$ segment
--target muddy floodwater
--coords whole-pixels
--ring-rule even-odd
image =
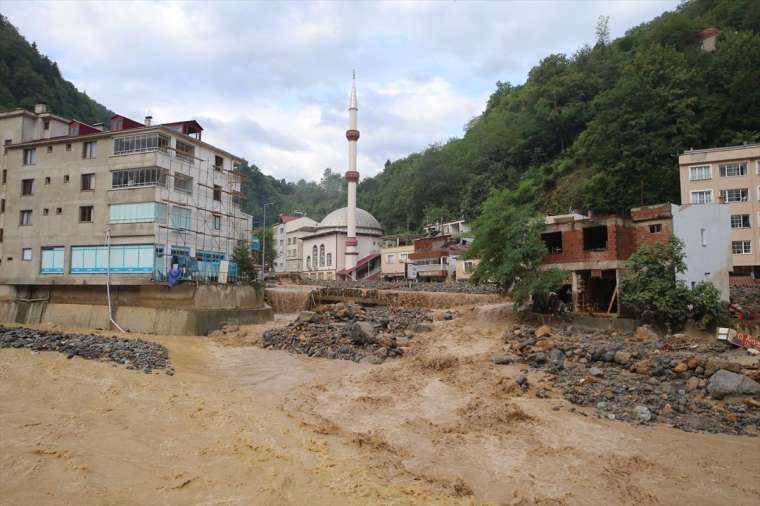
[[[468,307],[456,308],[454,320],[433,322],[433,331],[415,335],[402,357],[377,365],[309,357],[257,347],[264,330],[287,323],[284,316],[267,325],[244,327],[210,337],[140,336],[167,346],[175,375],[145,374],[115,364],[22,349],[0,349],[0,505],[356,505],[449,504],[558,505],[760,505],[760,437],[685,432],[663,426],[636,426],[606,419],[568,403],[542,379],[540,370],[527,372],[532,385],[526,392],[515,384],[525,365],[494,365],[490,358],[503,351],[503,322],[481,321]]]

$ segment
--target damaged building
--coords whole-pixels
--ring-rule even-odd
[[[675,233],[685,244],[687,271],[678,277],[692,288],[700,281],[710,281],[718,288],[724,300],[728,300],[728,274],[731,268],[729,213],[727,206],[716,204],[705,206],[679,206],[668,203],[631,209],[630,216],[582,214],[574,213],[562,215],[547,216],[542,237],[548,252],[544,262],[545,266],[558,268],[569,272],[569,278],[559,293],[560,298],[572,307],[573,311],[594,314],[621,315],[620,284],[630,256],[642,245],[664,243]]]

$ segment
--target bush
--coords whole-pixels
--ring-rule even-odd
[[[728,322],[729,316],[727,311],[721,302],[720,297],[720,293],[710,282],[699,282],[691,292],[691,302],[692,306],[691,317],[695,321],[704,329],[714,329],[715,327],[724,325]]]

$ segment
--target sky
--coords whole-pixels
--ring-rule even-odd
[[[358,168],[363,177],[379,173],[385,163],[463,134],[463,126],[483,109],[498,80],[520,85],[540,59],[554,53],[573,54],[581,45],[594,43],[597,19],[608,15],[612,38],[677,6],[678,0],[555,1],[297,2],[87,2],[2,0],[0,9],[30,42],[36,42],[40,51],[56,61],[64,77],[111,110],[138,120],[152,114],[154,124],[196,118],[204,128],[204,140],[243,157],[276,178],[318,180],[325,168],[340,172],[347,170],[347,146],[345,135],[352,68],[356,69],[360,132]]]

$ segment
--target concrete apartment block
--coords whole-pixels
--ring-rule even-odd
[[[172,263],[177,263],[181,257],[191,257],[210,266],[230,258],[236,241],[249,239],[252,218],[240,210],[239,195],[241,183],[239,168],[243,159],[202,141],[202,128],[195,120],[152,126],[149,116],[143,124],[115,114],[108,131],[101,125],[90,125],[49,114],[41,105],[36,112],[20,111],[0,114],[0,133],[3,141],[0,222],[0,284],[27,285],[105,284],[105,271],[111,270],[111,283],[138,285],[162,279]],[[110,233],[111,254],[104,248]]]
[[[726,203],[730,209],[729,225],[730,223],[733,274],[760,277],[760,144],[743,145],[709,149],[689,150],[679,156],[681,198],[682,204]]]

